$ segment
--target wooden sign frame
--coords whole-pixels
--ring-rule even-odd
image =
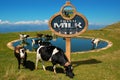
[[[55,31],[52,27],[51,23],[53,19],[57,16],[61,15],[61,11],[60,13],[58,13],[51,17],[49,21],[49,26],[50,30],[56,34],[57,35],[63,37],[74,37],[79,35],[83,33],[87,30],[88,26],[88,22],[86,18],[81,14],[77,12],[76,11],[76,15],[81,16],[79,17],[83,17],[81,18],[85,21],[85,25],[84,29],[83,29],[79,32],[75,34],[68,34],[70,35],[62,34],[60,33]],[[69,20],[68,18],[67,20]]]
[[[88,26],[88,21],[85,16],[84,16],[80,13],[78,13],[73,5],[72,5],[68,0],[64,6],[63,4],[63,6],[60,11],[60,12],[57,13],[53,15],[50,19],[48,25],[49,23],[49,26],[50,30],[56,34],[57,35],[63,37],[74,37],[79,35],[83,33],[87,30]],[[51,24],[53,19],[57,17],[58,16],[60,16],[58,15],[62,16],[63,19],[68,20],[72,20],[76,15],[80,17],[84,20],[85,24],[84,29],[83,28],[80,32],[73,34],[62,34],[58,32],[57,32],[53,29]],[[67,8],[67,6],[71,7],[73,11],[73,13],[72,17],[70,17],[68,18],[63,15],[63,11],[66,6]]]

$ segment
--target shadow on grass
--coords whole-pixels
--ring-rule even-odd
[[[59,73],[64,73],[64,69],[59,67],[56,67],[56,72]],[[53,66],[48,66],[47,65],[46,70],[54,72],[53,70]]]
[[[27,60],[29,61],[26,61],[26,66],[25,67],[26,69],[30,69],[32,72],[35,68],[35,63],[31,61]]]
[[[84,65],[93,64],[97,64],[102,62],[95,59],[88,59],[90,60],[78,61],[74,61],[71,63],[75,66],[72,67],[76,67],[80,65]]]

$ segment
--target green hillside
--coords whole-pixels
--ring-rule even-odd
[[[71,80],[120,80],[120,41],[120,22],[113,24],[108,26],[103,29],[99,30],[89,30],[82,34],[81,36],[86,36],[100,38],[108,40],[112,42],[113,44],[114,45],[110,48],[109,49],[98,52],[90,52],[82,54],[75,54],[71,54],[72,64],[74,69],[75,77]],[[32,63],[32,65],[31,63],[27,69],[21,68],[23,69],[19,70],[17,68],[17,61],[13,54],[13,51],[11,50],[6,46],[8,42],[13,41],[11,40],[19,39],[19,33],[7,33],[3,34],[0,34],[0,80],[69,80],[71,79],[64,74],[60,71],[64,68],[60,66],[56,66],[58,67],[57,69],[58,73],[56,74],[54,74],[52,70],[43,71],[41,64],[40,62],[38,66],[40,68],[37,70],[30,70],[30,66],[32,67],[34,66],[36,54],[34,53],[31,54],[30,52],[28,55],[28,61]],[[23,32],[23,33],[31,35],[31,37],[33,37],[35,36],[37,32]],[[49,67],[53,65],[49,62],[45,62],[46,67],[48,68]],[[50,34],[52,32],[48,31],[41,31],[41,33],[48,34],[48,33]]]

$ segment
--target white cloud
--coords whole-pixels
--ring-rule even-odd
[[[49,20],[44,20],[45,23],[48,23]]]
[[[42,21],[40,20],[37,20],[33,21],[20,21],[13,23],[16,24],[20,24],[18,25],[23,24],[27,24],[25,25],[29,24],[33,24],[40,25],[47,24],[46,20]]]
[[[3,22],[0,18],[0,24],[10,24],[10,22],[6,20],[4,21]]]
[[[6,24],[19,25],[47,25],[48,24],[48,20],[39,20],[27,21],[23,21],[11,22],[6,20],[4,21],[0,19],[0,24]]]

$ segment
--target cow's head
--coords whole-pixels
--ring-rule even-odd
[[[67,65],[69,66],[65,66],[66,76],[70,76],[68,77],[72,78],[74,77],[73,69],[72,65]]]
[[[27,38],[31,36],[27,35],[25,37]]]

